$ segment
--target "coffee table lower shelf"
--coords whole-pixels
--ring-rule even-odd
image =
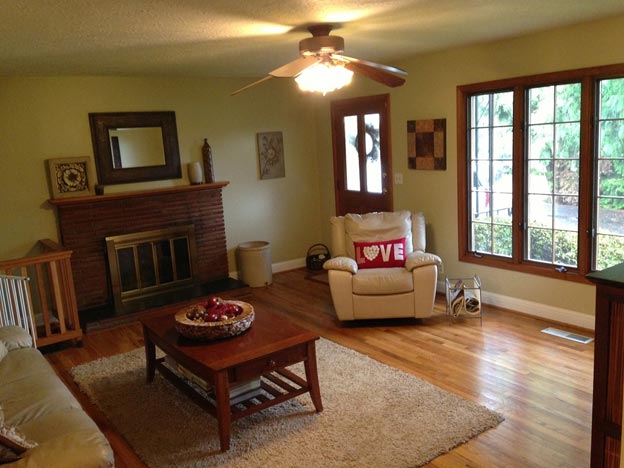
[[[308,392],[317,413],[323,410],[318,378],[315,343],[319,336],[294,324],[280,316],[267,311],[257,311],[252,330],[232,338],[203,344],[190,341],[180,336],[175,330],[174,316],[164,313],[142,318],[146,363],[146,382],[152,382],[157,370],[197,404],[217,419],[221,452],[230,448],[231,422]],[[176,365],[175,370],[184,370],[192,374],[191,384],[184,372],[174,372],[165,358],[156,358],[157,346]],[[305,378],[300,377],[285,368],[298,363],[304,364]],[[199,382],[211,392],[206,394],[193,385]]]
[[[231,405],[230,404],[231,420],[236,420],[263,410],[267,408],[281,403],[310,391],[308,384],[305,380],[287,369],[281,368],[261,375],[260,389],[264,391],[253,394],[248,398]],[[217,408],[212,398],[217,399],[213,392],[208,394],[213,396],[208,398],[186,380],[171,370],[165,363],[165,358],[160,358],[156,360],[155,366],[159,373],[189,397],[193,401],[213,416],[217,418]],[[269,382],[275,384],[270,386]]]

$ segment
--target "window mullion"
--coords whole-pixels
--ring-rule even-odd
[[[553,97],[553,108],[552,106],[553,117],[552,126],[553,140],[551,160],[553,185],[551,195],[550,193],[551,203],[551,217],[552,221],[551,228],[552,235],[551,236],[551,249],[552,253],[551,258],[551,263],[556,266],[556,245],[557,233],[555,228],[557,215],[557,203],[556,205],[557,197],[557,173],[556,169],[557,141],[557,133],[556,135],[557,127],[556,123],[557,121],[556,113],[557,107],[557,86],[556,84],[552,86],[554,90]]]
[[[359,112],[357,115],[357,144],[358,158],[360,170],[360,181],[361,193],[368,193],[367,181],[366,154],[365,148],[366,144],[366,134],[364,118],[364,112]]]
[[[488,126],[490,131],[488,133],[488,144],[489,166],[488,170],[489,184],[490,184],[488,188],[490,201],[488,211],[490,222],[490,251],[494,253],[494,242],[495,238],[494,221],[495,223],[493,204],[493,191],[494,177],[493,164],[494,140],[493,136],[494,130],[494,95],[490,93],[488,100],[489,103],[488,108]]]
[[[513,186],[512,190],[513,196],[512,234],[513,238],[513,242],[512,257],[515,263],[522,263],[524,255],[524,239],[526,232],[526,222],[525,207],[526,199],[524,195],[525,189],[525,174],[526,128],[525,103],[525,88],[517,85],[514,89],[514,107],[513,126],[514,130],[513,145]]]
[[[595,151],[596,146],[595,139],[594,116],[597,112],[596,97],[597,82],[591,77],[586,77],[582,80],[581,103],[581,124],[580,147],[579,214],[578,269],[580,273],[584,275],[590,272],[592,268],[592,245],[595,233],[595,228],[593,224],[594,202],[596,191],[594,184],[595,164]]]

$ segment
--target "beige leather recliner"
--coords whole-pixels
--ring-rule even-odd
[[[425,222],[424,214],[407,211],[370,213],[361,215],[353,214],[331,218],[331,241],[333,258],[324,263],[324,269],[328,270],[330,289],[337,316],[342,321],[362,319],[413,317],[418,318],[427,317],[432,314],[436,291],[438,268],[443,264],[438,256],[425,252],[426,243]],[[405,238],[404,256],[405,260],[404,266],[373,268],[359,268],[356,259],[356,251],[355,242],[361,243],[388,241]],[[358,244],[358,259],[362,260],[361,251],[362,247]],[[379,249],[374,247],[372,254],[379,253]]]

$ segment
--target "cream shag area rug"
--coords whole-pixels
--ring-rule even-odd
[[[484,407],[458,397],[411,375],[387,366],[366,356],[321,338],[317,343],[317,357],[324,412],[316,414],[308,393],[235,422],[232,427],[231,450],[220,454],[217,422],[157,373],[153,384],[145,384],[145,358],[143,348],[74,367],[71,372],[75,381],[133,447],[139,456],[151,467],[200,467],[220,465],[231,467],[317,467],[411,467],[420,466],[500,423],[504,417]],[[289,367],[304,377],[303,364]]]

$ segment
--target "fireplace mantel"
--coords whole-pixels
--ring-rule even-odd
[[[140,197],[150,197],[163,194],[167,194],[191,191],[220,189],[228,185],[230,181],[223,181],[208,184],[188,185],[182,185],[164,188],[127,192],[121,192],[108,194],[76,197],[53,199],[47,201],[54,206],[65,206],[86,204],[90,204],[114,200],[135,198]]]
[[[210,184],[186,185],[148,190],[56,199],[48,201],[55,207],[60,234],[60,242],[64,248],[73,251],[71,260],[79,311],[113,305],[113,295],[110,280],[106,244],[107,237],[153,230],[193,225],[195,230],[197,274],[194,278],[202,284],[228,278],[228,263],[222,195],[222,189],[230,182],[219,182]]]

